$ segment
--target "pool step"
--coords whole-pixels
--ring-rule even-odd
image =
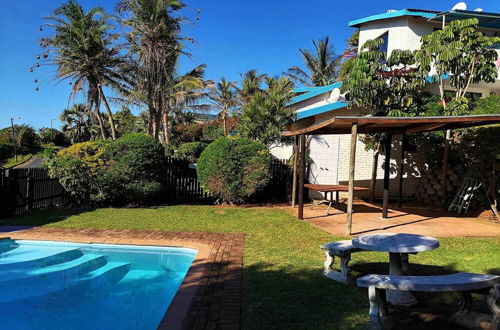
[[[130,269],[130,263],[111,261],[105,265],[93,271],[83,275],[73,281],[75,284],[79,284],[85,282],[91,283],[92,287],[96,287],[105,284],[115,283],[119,281],[128,273]]]
[[[71,262],[66,265],[51,266],[52,271],[46,271],[48,267],[37,270],[38,275],[34,276],[33,275],[11,281],[7,280],[0,282],[0,303],[5,302],[22,299],[27,299],[39,296],[50,294],[61,291],[68,291],[81,285],[95,287],[112,284],[117,282],[126,275],[129,270],[129,264],[121,262],[107,262],[103,256],[94,255],[86,258],[78,258],[84,263]]]
[[[34,249],[29,246],[21,246],[0,255],[0,272],[7,270],[16,269],[38,268],[67,262],[83,256],[83,254],[80,250],[73,248],[69,248],[65,250],[57,249]]]
[[[95,254],[85,254],[77,258],[69,261],[38,268],[14,268],[0,271],[0,289],[4,284],[4,282],[9,282],[20,279],[32,281],[34,277],[42,277],[46,280],[50,278],[54,278],[61,280],[89,272],[105,265],[107,262],[103,255]]]

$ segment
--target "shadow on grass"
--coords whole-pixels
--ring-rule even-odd
[[[353,287],[340,284],[323,276],[321,271],[308,269],[298,269],[294,270],[286,268],[278,269],[274,266],[262,263],[245,267],[244,272],[244,323],[246,329],[366,329],[368,317],[368,300],[366,288]],[[447,317],[457,311],[457,304],[459,300],[459,295],[455,293],[425,293],[417,292],[416,296],[419,301],[419,305],[407,310],[393,308],[391,312],[397,325],[394,329],[444,329],[448,330],[461,328],[447,321]],[[415,275],[446,274],[456,272],[455,266],[451,264],[444,267],[421,265],[415,264],[411,269]],[[353,264],[353,271],[359,275],[363,273],[387,273],[388,263]],[[475,309],[488,312],[483,297],[476,297]]]
[[[44,209],[36,210],[26,214],[0,219],[0,226],[32,226],[34,227],[46,225],[63,221],[72,216],[79,215],[83,213],[90,212],[96,210],[92,208],[73,208],[62,208]]]

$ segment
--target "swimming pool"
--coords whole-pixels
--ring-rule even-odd
[[[182,282],[196,254],[196,250],[185,248],[73,243],[6,239],[0,241],[0,328],[5,329],[156,329]]]

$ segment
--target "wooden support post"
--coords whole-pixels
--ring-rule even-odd
[[[449,152],[450,148],[451,130],[447,130],[446,133],[445,143],[444,148],[444,153],[442,173],[443,176],[442,181],[442,198],[441,202],[443,210],[447,210],[446,209],[448,198],[448,191],[447,180],[448,164]]]
[[[352,123],[351,134],[350,156],[349,167],[349,174],[348,193],[347,216],[347,234],[351,236],[352,228],[353,201],[354,187],[355,165],[357,134],[358,123]]]
[[[382,219],[388,219],[388,211],[389,189],[389,179],[390,171],[391,151],[392,133],[387,133],[385,141],[385,156],[384,171],[383,194],[383,200]]]
[[[300,158],[299,169],[299,201],[298,218],[303,221],[304,195],[304,188],[305,166],[305,135],[301,133],[300,138],[300,155],[299,160]]]
[[[299,154],[299,143],[298,136],[296,136],[295,139],[295,143],[293,147],[294,149],[293,169],[292,188],[292,203],[291,201],[292,208],[294,208],[296,203],[297,197],[297,173]]]
[[[404,144],[405,138],[405,134],[404,131],[401,135],[401,147],[400,166],[399,177],[398,198],[398,207],[401,208],[402,204],[402,197],[403,177],[404,173],[405,153],[405,142]]]

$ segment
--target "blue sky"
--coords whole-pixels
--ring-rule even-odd
[[[344,1],[320,0],[306,2],[295,0],[197,0],[185,0],[191,7],[186,10],[187,15],[194,18],[196,9],[201,9],[200,20],[193,25],[185,26],[184,32],[198,41],[199,45],[188,47],[194,57],[183,59],[180,73],[202,63],[207,65],[207,78],[217,80],[223,76],[232,80],[238,80],[241,73],[254,68],[261,72],[276,76],[291,66],[302,64],[298,49],[311,47],[311,40],[330,35],[338,52],[342,51],[346,40],[354,30],[346,25],[349,21],[367,16],[384,12],[389,9],[418,8],[441,10],[448,10],[458,1],[452,0],[433,1],[429,0]],[[50,15],[63,1],[22,0],[3,3],[0,12],[0,123],[0,128],[10,125],[10,117],[22,117],[18,122],[27,123],[37,128],[47,126],[71,103],[84,101],[81,97],[69,100],[69,86],[67,82],[56,84],[44,81],[52,77],[51,70],[40,70],[30,74],[29,69],[36,61],[36,56],[41,53],[37,40],[47,32],[38,31],[44,16]],[[467,2],[469,9],[480,7],[487,11],[500,12],[500,0],[475,0]],[[79,0],[86,9],[96,6],[102,6],[109,11],[113,10],[115,1],[105,0]],[[39,91],[35,91],[34,78],[41,82]],[[53,125],[57,128],[60,124],[56,119]]]

